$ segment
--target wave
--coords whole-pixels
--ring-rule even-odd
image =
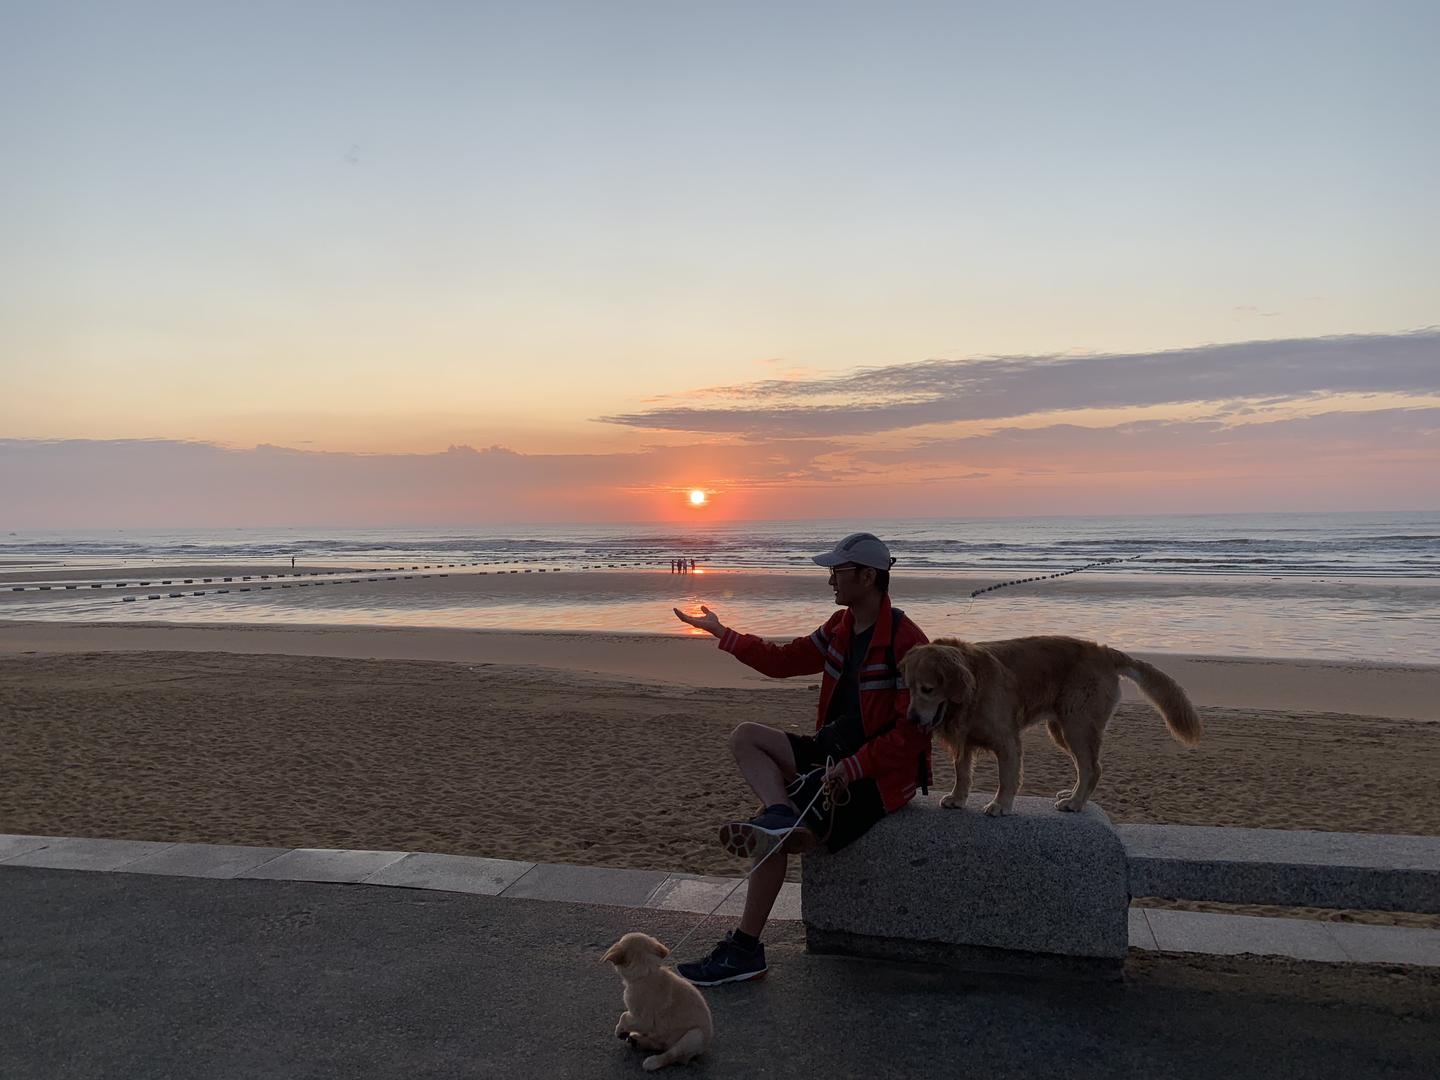
[[[288,560],[291,555],[339,563],[411,561],[550,566],[592,562],[664,567],[667,560],[681,555],[704,564],[745,568],[813,569],[810,556],[829,549],[840,535],[866,526],[886,539],[903,568],[932,572],[1056,572],[1104,558],[1137,558],[1095,573],[1242,573],[1425,576],[1440,572],[1440,513],[1359,515],[1215,515],[1211,516],[1018,519],[846,523],[771,522],[702,526],[690,530],[655,525],[489,526],[481,528],[251,529],[0,534],[0,555],[22,559]]]

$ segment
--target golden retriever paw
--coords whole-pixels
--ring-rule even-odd
[[[964,809],[966,801],[965,797],[959,797],[952,794],[948,794],[941,798],[941,807],[947,809]]]
[[[1074,788],[1058,791],[1055,797],[1057,801],[1057,806],[1059,801],[1070,800],[1074,795]]]
[[[983,809],[983,813],[987,816],[996,817],[1014,814],[1013,809],[1005,807],[998,801],[991,800]]]
[[[1055,803],[1055,809],[1064,812],[1078,812],[1082,810],[1084,805],[1083,801],[1077,802],[1071,795],[1066,797],[1058,799]]]

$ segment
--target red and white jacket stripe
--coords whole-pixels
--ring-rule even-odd
[[[856,753],[842,761],[849,779],[874,778],[887,812],[898,810],[915,795],[922,760],[930,751],[930,734],[908,720],[909,692],[900,673],[890,676],[886,650],[892,643],[897,664],[911,647],[928,642],[924,633],[905,615],[895,626],[888,596],[883,599],[866,656],[858,674],[862,720],[867,740]],[[784,644],[769,643],[758,636],[727,630],[718,645],[760,673],[779,678],[823,673],[816,722],[817,731],[824,725],[854,630],[854,614],[847,608],[840,610],[813,633]]]

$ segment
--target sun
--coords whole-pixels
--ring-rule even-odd
[[[689,492],[689,501],[692,506],[699,507],[706,505],[708,498],[707,494],[704,490],[698,489],[694,489]]]

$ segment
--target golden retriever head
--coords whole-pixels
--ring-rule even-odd
[[[954,707],[966,704],[976,691],[976,680],[959,645],[936,642],[915,647],[907,652],[899,666],[910,694],[909,717],[912,723],[926,730],[934,729],[959,710]]]
[[[601,960],[614,965],[624,978],[628,979],[646,974],[659,966],[659,961],[669,955],[667,947],[656,939],[643,933],[632,932],[624,935],[608,949]]]

